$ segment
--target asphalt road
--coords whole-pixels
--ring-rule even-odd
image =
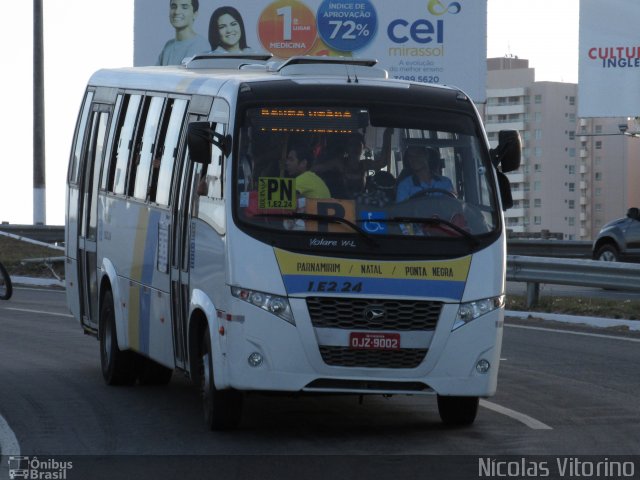
[[[445,429],[440,422],[434,397],[364,397],[361,404],[358,397],[325,396],[303,397],[248,395],[245,404],[245,411],[239,430],[215,434],[204,429],[197,391],[177,373],[167,387],[109,387],[103,383],[100,371],[97,340],[83,334],[78,324],[68,315],[63,291],[17,289],[12,300],[0,304],[0,414],[14,433],[22,455],[43,457],[77,455],[111,456],[116,455],[296,455],[297,461],[325,455],[356,455],[365,458],[395,455],[552,455],[640,455],[640,373],[640,338],[593,331],[555,330],[534,322],[508,321],[505,330],[497,396],[482,401],[477,420],[471,428]]]

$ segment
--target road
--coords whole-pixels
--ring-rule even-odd
[[[497,396],[483,401],[475,425],[465,429],[446,429],[441,425],[433,397],[365,397],[360,405],[358,397],[301,397],[248,395],[244,416],[238,431],[213,434],[204,429],[197,392],[187,380],[176,374],[167,387],[107,387],[101,379],[97,340],[84,334],[66,309],[64,292],[52,290],[16,289],[12,300],[0,303],[0,413],[16,436],[22,455],[57,456],[82,455],[357,455],[369,456],[408,455],[636,455],[640,453],[640,386],[638,370],[640,363],[640,338],[632,336],[553,330],[532,322],[507,321]]]

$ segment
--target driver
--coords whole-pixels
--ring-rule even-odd
[[[431,165],[437,165],[440,160],[438,152],[435,149],[418,146],[409,146],[405,151],[403,158],[405,163],[410,168],[410,174],[403,179],[398,183],[396,197],[396,202],[401,202],[422,191],[434,189],[448,191],[455,195],[455,190],[451,181],[448,177],[440,175]],[[433,195],[442,195],[442,192],[434,192]]]

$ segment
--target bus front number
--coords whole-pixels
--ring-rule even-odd
[[[353,283],[349,281],[342,282],[328,281],[311,281],[308,283],[308,287],[307,291],[312,292],[342,292],[346,293],[351,292],[362,292],[362,282]]]

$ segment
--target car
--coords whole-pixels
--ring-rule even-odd
[[[633,207],[628,209],[626,217],[615,220],[604,225],[594,241],[592,251],[593,259],[604,261],[619,261],[640,262],[640,208]]]

